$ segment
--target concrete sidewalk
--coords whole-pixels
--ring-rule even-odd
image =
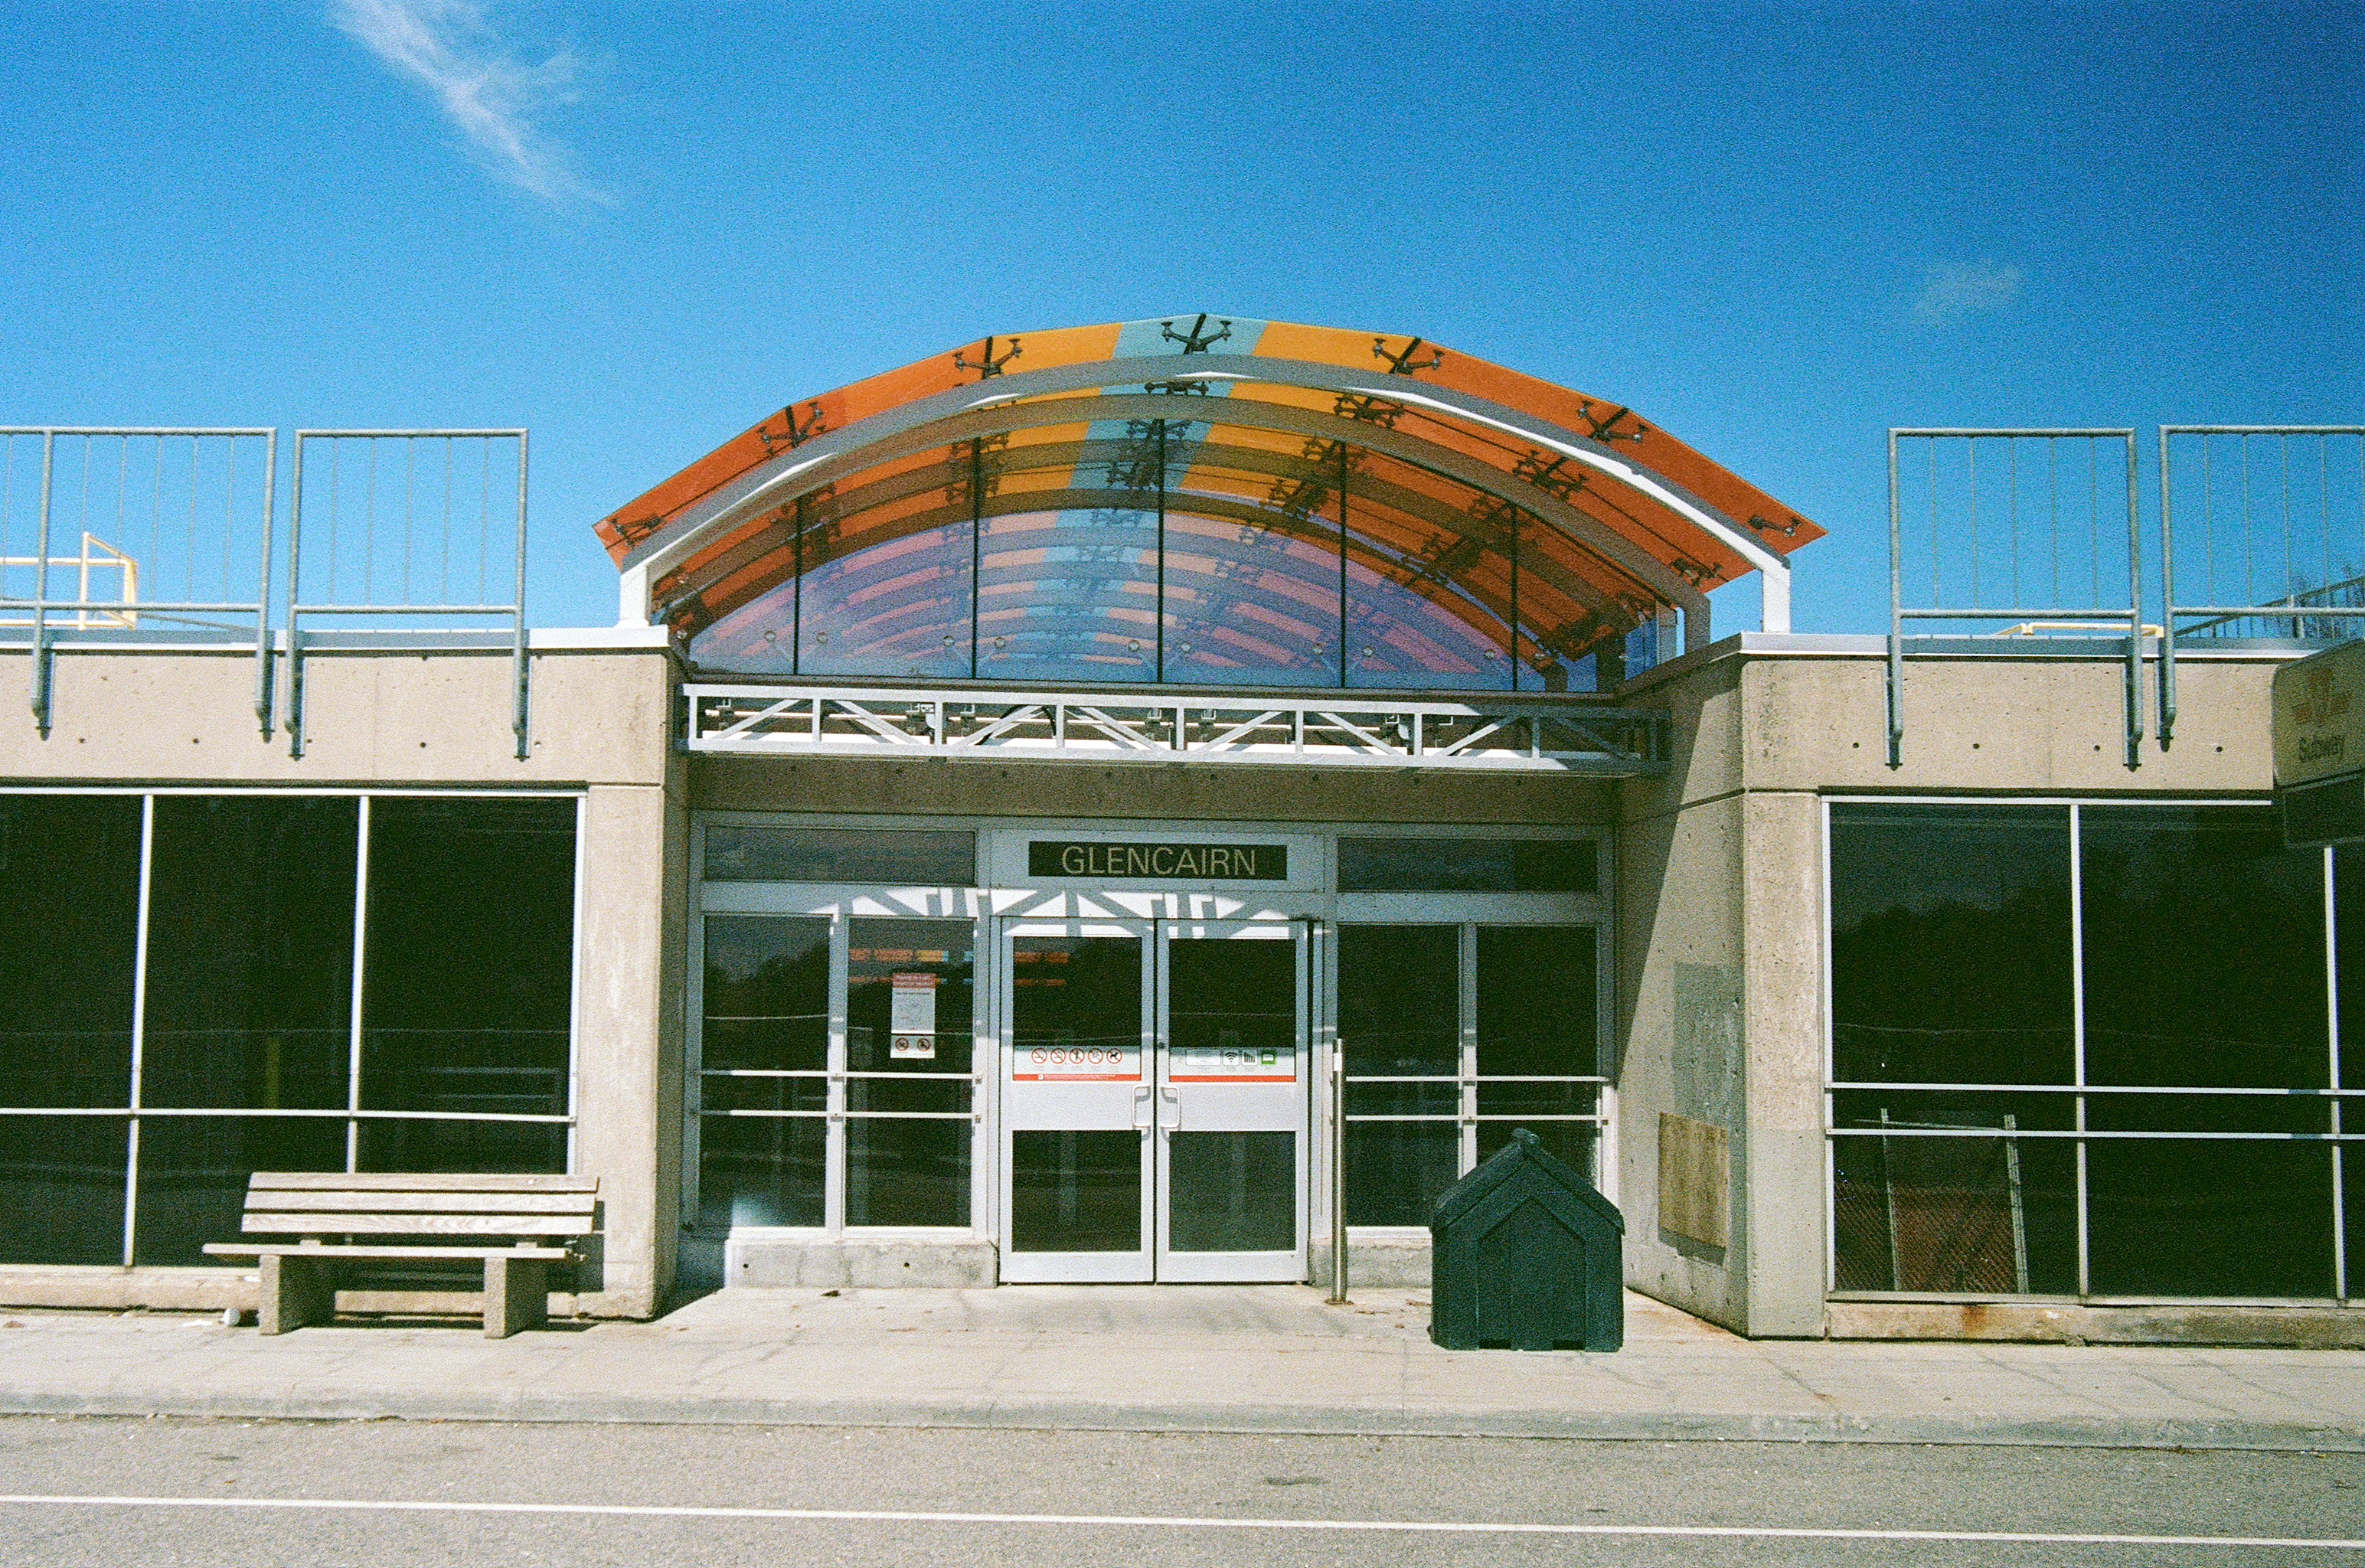
[[[1611,1354],[1443,1351],[1429,1342],[1426,1292],[1369,1290],[1339,1308],[1308,1287],[1023,1286],[987,1290],[846,1292],[737,1289],[705,1296],[653,1323],[562,1324],[494,1342],[457,1320],[350,1320],[269,1338],[198,1316],[0,1311],[0,1412],[233,1417],[810,1424],[1558,1437],[2293,1448],[2365,1451],[2365,1351],[1746,1340],[1630,1294],[1626,1350]]]

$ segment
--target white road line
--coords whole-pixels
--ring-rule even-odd
[[[2326,1551],[2365,1551],[2365,1538],[2354,1539],[1732,1526],[1322,1519],[1170,1516],[1066,1515],[899,1510],[359,1499],[0,1494],[0,1506],[245,1510],[294,1510],[824,1522],[933,1523],[1303,1531],[1648,1538],[1705,1538],[2208,1548],[2310,1548]]]

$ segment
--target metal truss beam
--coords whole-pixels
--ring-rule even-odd
[[[1373,693],[1176,695],[1166,691],[1066,692],[688,683],[685,746],[704,753],[824,756],[928,756],[1002,762],[1022,760],[1335,767],[1629,775],[1662,773],[1669,766],[1669,717],[1665,711],[1517,700],[1429,701]]]

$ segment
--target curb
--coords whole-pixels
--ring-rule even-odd
[[[0,1416],[364,1421],[375,1420],[671,1425],[726,1425],[1236,1433],[1324,1436],[1484,1437],[1574,1440],[1829,1443],[2365,1452],[2365,1428],[2231,1420],[2142,1420],[1997,1416],[1937,1417],[1472,1410],[1414,1411],[1343,1406],[1123,1406],[1026,1399],[793,1401],[548,1394],[335,1393],[292,1390],[275,1394],[81,1394],[0,1390]]]

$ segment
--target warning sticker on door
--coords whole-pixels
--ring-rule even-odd
[[[891,974],[890,1034],[898,1036],[933,1036],[936,1030],[936,991],[940,977],[931,972],[897,971]]]
[[[891,1059],[933,1059],[936,1055],[936,1041],[933,1034],[922,1035],[897,1034],[891,1036]]]
[[[1014,1081],[1137,1081],[1141,1078],[1140,1047],[1137,1042],[1068,1040],[1023,1042],[1013,1052],[1012,1077]]]
[[[1167,1078],[1175,1082],[1253,1082],[1295,1081],[1296,1065],[1295,1046],[1254,1047],[1227,1044],[1209,1047],[1178,1047],[1172,1051]]]

